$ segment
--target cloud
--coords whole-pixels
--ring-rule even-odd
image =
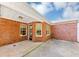
[[[64,12],[62,16],[65,18],[72,19],[78,19],[79,17],[79,11],[76,9],[79,8],[76,4],[78,3],[68,3],[68,5],[64,10]]]
[[[73,16],[73,12],[71,8],[72,7],[68,7],[64,10],[63,17],[66,18],[71,18]]]
[[[72,7],[76,5],[78,3],[76,2],[68,2],[68,6],[71,6]]]
[[[54,5],[57,10],[61,8],[65,8],[67,5],[67,3],[65,2],[53,2]]]
[[[60,19],[78,19],[79,18],[79,12],[78,9],[79,9],[79,4],[77,4],[77,2],[53,2],[53,3],[49,3],[49,2],[41,2],[40,4],[31,3],[31,5],[34,9],[37,10],[39,13],[45,16],[45,15],[48,15],[47,13],[49,13],[50,11],[54,11],[52,13],[57,11],[58,13],[61,13],[60,15],[59,15],[60,17],[57,20],[60,20]],[[62,13],[61,12],[58,12],[58,10],[60,10],[61,8],[63,8],[63,12]],[[53,14],[56,15],[56,14]],[[53,17],[53,16],[52,17]],[[57,16],[58,17],[58,16]],[[61,17],[62,16],[62,17]],[[51,17],[50,18],[51,18]]]
[[[49,12],[53,10],[53,7],[50,6],[53,6],[49,3],[45,3],[47,2],[39,4],[31,3],[31,6],[40,13],[44,15]]]
[[[74,12],[74,18],[79,19],[79,11],[75,11],[77,12]]]

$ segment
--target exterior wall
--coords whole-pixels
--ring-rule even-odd
[[[20,13],[17,11],[9,8],[2,5],[0,5],[0,46],[3,45],[12,43],[24,40],[28,38],[27,36],[21,36],[20,33],[20,26],[21,24],[25,24],[27,27],[27,22],[25,21],[27,18],[24,14]],[[23,18],[24,19],[19,19],[19,16],[22,16]]]
[[[45,29],[43,29],[44,27],[43,23],[41,23],[43,28],[42,29],[42,36],[40,37],[36,37],[35,33],[35,29],[36,23],[39,23],[37,22],[33,22],[33,41],[39,41],[37,42],[41,41],[45,41],[43,36],[44,34],[43,30]]]
[[[70,22],[57,23],[53,25],[52,25],[51,29],[52,27],[52,37],[57,39],[66,40],[73,41],[77,41],[77,22],[75,21],[68,21]]]
[[[20,36],[20,24],[24,24],[23,23],[15,21],[10,20],[8,19],[0,18],[0,46],[3,45],[12,43],[20,41],[27,39],[27,36],[23,37],[25,36]],[[27,25],[27,24],[26,23],[26,25]]]
[[[44,25],[43,30],[43,36],[45,41],[51,38],[51,25],[45,22],[43,22],[43,27]],[[50,34],[48,36],[46,33],[46,25],[49,25],[50,27]]]
[[[34,22],[32,23],[33,27],[33,40],[31,41],[39,41],[37,42],[42,41],[40,42],[46,41],[51,38],[51,34],[47,36],[46,33],[46,24],[48,23],[42,22],[41,21],[42,27],[42,36],[40,37],[36,37],[35,32],[35,27],[36,23],[37,23],[39,22]]]
[[[0,46],[3,45],[12,43],[24,40],[28,39],[28,36],[27,38],[28,34],[27,36],[21,36],[20,33],[20,25],[23,24],[25,24],[27,26],[26,22],[29,21],[26,16],[25,11],[24,12],[24,14],[17,11],[18,9],[17,10],[11,9],[9,9],[11,8],[4,5],[0,5]],[[35,26],[37,22],[33,22],[32,25],[33,27],[33,31],[32,29],[33,33],[33,41],[44,41],[48,40],[49,37],[50,39],[50,35],[47,36],[46,33],[46,24],[48,23],[42,22],[41,21],[42,27],[42,37],[36,37],[35,34]],[[21,6],[19,2],[17,5],[17,6],[23,7],[25,4]],[[23,18],[24,19],[20,19],[17,17],[22,16]],[[31,11],[32,12],[28,14],[34,13],[33,14],[35,13]],[[40,16],[36,17],[38,18],[40,17],[41,18]],[[14,3],[11,4],[16,5]],[[19,11],[21,9],[20,7]],[[27,9],[23,9],[25,10]],[[33,16],[35,17],[37,16]],[[18,5],[18,4],[19,4],[20,5]],[[10,5],[9,4],[9,6],[10,6]],[[13,7],[13,6],[12,5],[12,7]],[[28,8],[28,7],[27,6],[27,8]],[[26,12],[27,12],[28,11],[26,11]],[[36,13],[36,15],[37,15],[37,14]],[[31,16],[32,16],[32,15],[31,14]],[[37,21],[38,21],[38,20],[37,19]],[[24,23],[24,22],[25,22],[26,23]],[[27,20],[27,21],[26,21],[26,20]]]

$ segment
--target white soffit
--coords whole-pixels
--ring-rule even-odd
[[[63,22],[70,21],[78,20],[76,19],[63,19],[61,20],[51,21],[51,24]]]
[[[24,14],[24,15],[34,18],[31,20],[38,20],[36,21],[40,20],[38,21],[43,21],[43,19],[44,19],[42,15],[41,15],[37,12],[30,6],[25,2],[0,2],[0,4],[1,4],[12,9]]]

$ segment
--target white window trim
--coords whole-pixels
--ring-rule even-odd
[[[42,23],[40,23],[41,25],[41,35],[37,35],[36,32],[36,25],[35,28],[35,36],[38,37],[42,37]],[[36,24],[37,24],[37,23],[36,22]]]
[[[48,36],[49,36],[51,32],[49,29],[49,33],[45,35]],[[49,26],[49,27],[51,26],[47,25],[45,26]],[[47,27],[46,30],[47,32]]]
[[[23,24],[21,24],[20,27],[20,29],[22,25],[25,26],[26,26],[26,34],[24,35],[21,34],[21,28],[19,32],[20,32],[20,36],[27,36],[27,25]]]

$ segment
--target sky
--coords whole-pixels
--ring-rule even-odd
[[[30,5],[37,11],[42,15],[46,17],[46,19],[51,21],[58,20],[71,19],[79,19],[79,2],[29,2]]]

